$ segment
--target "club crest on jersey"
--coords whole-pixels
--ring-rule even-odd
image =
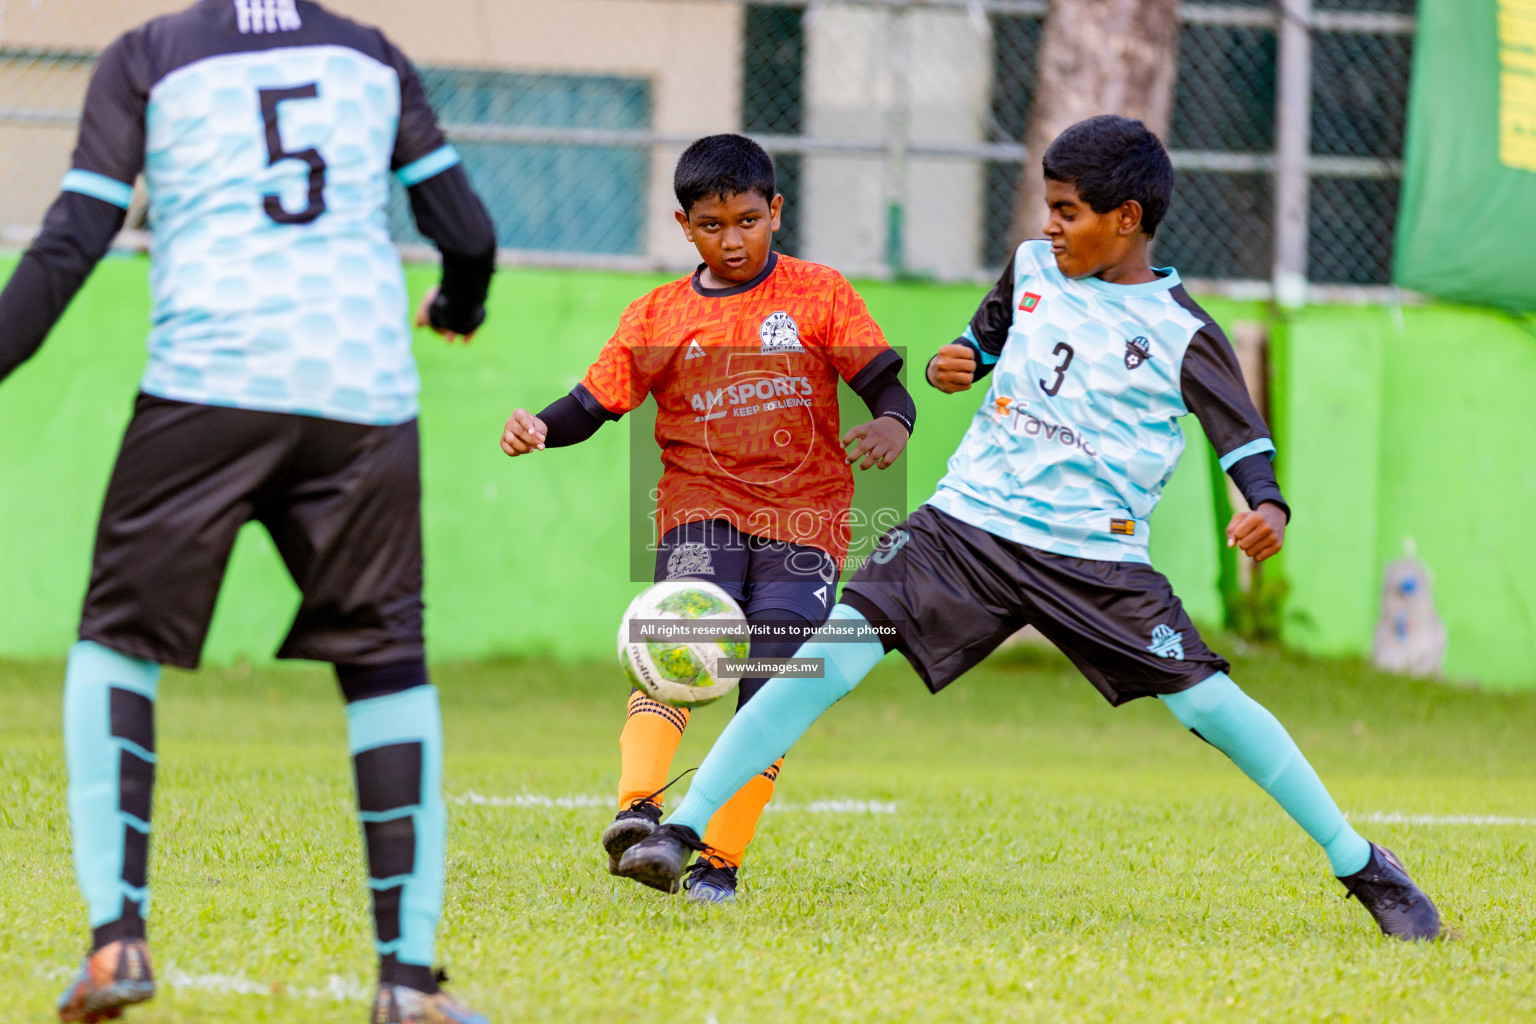
[[[1042,300],[1042,296],[1036,293],[1029,292],[1024,294],[1018,307],[1020,311],[1028,313],[1033,313]]]
[[[696,542],[686,542],[675,547],[669,556],[667,564],[667,579],[672,580],[684,577],[715,574],[711,551],[705,544]]]
[[[763,321],[760,330],[762,346],[760,355],[768,355],[793,352],[804,352],[796,322],[786,311],[775,311]]]
[[[1125,365],[1128,370],[1133,370],[1152,358],[1150,350],[1150,343],[1147,338],[1139,336],[1126,341]]]
[[[1184,653],[1182,633],[1174,630],[1166,624],[1160,624],[1154,627],[1151,636],[1151,643],[1147,649],[1158,656],[1163,658],[1184,661]]]

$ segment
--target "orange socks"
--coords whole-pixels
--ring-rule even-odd
[[[620,738],[621,758],[621,773],[618,793],[620,810],[628,809],[632,802],[658,792],[668,781],[668,773],[689,719],[689,711],[685,708],[676,708],[656,701],[636,689],[629,698],[628,717]],[[663,796],[657,795],[654,800],[660,805]]]
[[[667,784],[673,760],[690,717],[688,709],[662,704],[636,689],[629,698],[627,720],[620,737],[621,769],[618,797],[620,810],[628,809],[634,801],[654,794]],[[740,868],[746,848],[754,838],[758,821],[774,793],[776,779],[784,761],[782,757],[762,773],[753,777],[712,817],[703,838],[711,848],[711,855],[721,863]],[[662,794],[653,798],[662,804]]]
[[[703,840],[711,847],[710,856],[728,866],[740,868],[746,848],[754,838],[756,828],[762,813],[774,794],[775,781],[783,763],[782,757],[763,772],[753,777],[728,801],[711,818]]]

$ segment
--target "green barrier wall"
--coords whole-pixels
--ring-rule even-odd
[[[1512,424],[1531,422],[1515,396],[1536,394],[1536,343],[1506,321],[1451,311],[1411,311],[1403,336],[1380,311],[1316,310],[1298,319],[1284,339],[1282,421],[1296,440],[1281,439],[1282,471],[1298,514],[1283,568],[1293,580],[1286,639],[1313,651],[1356,652],[1368,649],[1381,561],[1395,552],[1406,529],[1440,576],[1440,601],[1451,628],[1452,672],[1510,685],[1534,682],[1532,556],[1485,553],[1511,535],[1536,486],[1530,430],[1511,448]],[[639,586],[628,579],[629,429],[610,425],[585,445],[508,461],[496,447],[501,423],[516,404],[538,409],[576,383],[627,303],[664,278],[612,274],[511,270],[497,278],[492,321],[469,349],[418,337],[424,387],[422,418],[429,644],[435,659],[466,659],[508,654],[547,654],[566,659],[609,658],[618,614]],[[137,258],[104,262],[39,355],[0,390],[0,657],[57,657],[72,642],[99,503],[142,367],[148,307],[146,264]],[[1192,417],[1185,420],[1190,450],[1153,521],[1152,554],[1199,623],[1220,622],[1217,552],[1203,437]],[[298,595],[259,526],[240,537],[206,651],[209,661],[268,660],[284,634]],[[909,347],[916,363],[963,328],[983,289],[862,283],[860,288],[894,345]],[[913,507],[929,495],[979,400],[977,392],[944,397],[914,378],[920,426],[907,456],[907,496]],[[1434,397],[1434,382],[1474,366],[1499,381],[1501,405],[1473,385]],[[1256,305],[1212,302],[1207,307],[1224,323],[1264,316]],[[1397,433],[1437,452],[1430,467],[1385,439]],[[410,275],[416,293],[433,281],[435,270],[418,267]],[[1508,578],[1494,595],[1481,574],[1485,564]],[[1473,538],[1459,532],[1490,517],[1500,525]],[[1474,468],[1460,444],[1476,446],[1489,473]],[[1463,487],[1441,486],[1447,463]],[[1452,336],[1457,356],[1442,358]]]
[[[1289,322],[1284,340],[1283,485],[1295,511],[1283,566],[1291,586],[1282,637],[1288,644],[1321,654],[1368,653],[1380,598],[1381,566],[1403,553],[1409,539],[1435,575],[1435,599],[1448,631],[1446,675],[1501,687],[1536,687],[1536,552],[1524,537],[1524,517],[1536,502],[1536,340],[1526,322],[1493,312],[1433,306],[1420,309],[1308,309]]]

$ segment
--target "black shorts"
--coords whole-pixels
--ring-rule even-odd
[[[1064,653],[1113,706],[1139,697],[1182,691],[1230,666],[1206,646],[1165,577],[1148,565],[1089,560],[1054,554],[1007,541],[926,505],[884,537],[873,555],[845,586],[842,600],[869,617],[894,625],[901,639],[897,645],[934,693],[977,664],[1023,626],[1032,625]]]
[[[772,610],[790,611],[817,626],[825,620],[835,600],[838,569],[830,555],[818,548],[744,534],[724,519],[689,522],[666,533],[657,551],[655,581],[694,578],[714,583],[739,603],[748,618]]]
[[[303,596],[297,617],[277,656],[359,665],[378,665],[423,658],[419,446],[416,421],[390,426],[366,426],[311,417],[177,402],[140,394],[105,497],[79,636],[131,656],[192,669],[198,664],[231,549],[242,525],[253,520],[264,524]]]

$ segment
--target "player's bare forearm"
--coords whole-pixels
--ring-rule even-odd
[[[976,365],[974,352],[968,345],[950,344],[942,347],[928,365],[926,375],[929,383],[942,392],[951,394],[970,389],[974,380]]]
[[[1264,502],[1255,510],[1234,515],[1226,530],[1229,547],[1236,546],[1256,561],[1261,562],[1277,554],[1283,546],[1287,517],[1285,511],[1273,503]]]
[[[844,447],[857,442],[854,448],[847,456],[847,463],[852,464],[863,458],[857,468],[864,470],[874,467],[886,469],[894,463],[906,446],[910,436],[906,428],[892,416],[881,416],[867,423],[856,426],[847,431],[841,440]]]
[[[512,457],[544,450],[548,431],[543,421],[526,410],[520,408],[515,410],[506,423],[500,443],[505,454]]]

